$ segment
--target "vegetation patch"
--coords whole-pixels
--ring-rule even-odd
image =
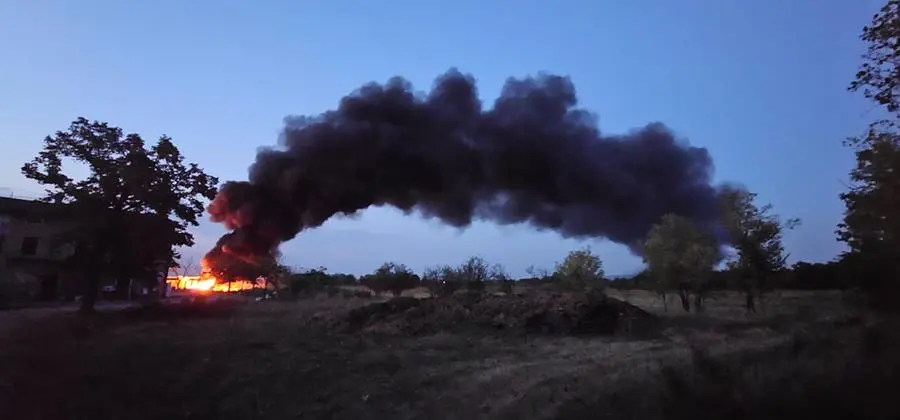
[[[367,330],[419,335],[477,327],[493,330],[555,334],[590,334],[609,335],[619,333],[638,333],[647,332],[658,325],[658,319],[640,308],[623,301],[603,295],[559,292],[555,293],[539,293],[496,295],[461,293],[436,298],[420,299],[404,297],[360,307],[349,312],[345,319],[345,327],[351,330]]]

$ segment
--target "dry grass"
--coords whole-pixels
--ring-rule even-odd
[[[319,298],[290,302],[257,302],[215,306],[188,311],[152,310],[115,312],[87,319],[72,314],[56,313],[7,319],[0,350],[0,406],[5,408],[4,418],[27,419],[87,418],[96,419],[263,418],[407,419],[436,418],[609,418],[767,418],[806,405],[786,398],[812,398],[809,383],[819,384],[819,395],[827,395],[870,368],[868,364],[833,363],[866,352],[868,363],[880,362],[883,384],[889,381],[885,339],[865,325],[876,322],[855,313],[834,293],[786,293],[770,298],[764,314],[745,315],[739,296],[724,294],[710,301],[705,315],[686,315],[674,304],[665,314],[658,299],[649,292],[615,292],[623,299],[665,317],[667,329],[649,338],[605,337],[574,338],[556,336],[440,333],[419,337],[372,333],[343,333],[331,326],[347,312],[372,300]],[[878,407],[877,392],[870,390],[867,398],[858,398],[873,413]],[[842,401],[852,408],[857,401],[846,395]]]

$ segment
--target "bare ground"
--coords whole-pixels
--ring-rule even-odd
[[[652,293],[628,292],[615,295],[661,317],[662,325],[651,334],[566,336],[515,331],[465,330],[431,331],[413,336],[382,328],[341,329],[351,310],[374,302],[360,299],[312,299],[293,302],[249,302],[172,310],[125,310],[87,318],[66,312],[38,315],[0,313],[0,401],[5,419],[108,419],[253,418],[416,419],[689,418],[764,418],[801,411],[808,401],[818,401],[823,413],[865,414],[876,418],[890,398],[879,398],[878,389],[897,383],[887,337],[872,332],[880,320],[854,310],[836,293],[780,293],[769,298],[764,314],[746,315],[738,295],[724,294],[710,301],[705,314],[685,314],[672,303],[667,313]],[[883,386],[865,395],[836,398],[830,392],[852,386],[854,380]],[[877,363],[879,377],[873,379],[870,370]],[[828,406],[838,400],[844,408]]]

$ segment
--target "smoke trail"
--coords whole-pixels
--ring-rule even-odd
[[[707,149],[682,145],[667,128],[658,122],[624,135],[602,136],[596,125],[596,116],[578,107],[575,89],[569,78],[551,75],[508,80],[491,109],[483,110],[473,78],[452,69],[437,79],[430,93],[417,95],[407,81],[397,76],[384,85],[370,83],[342,99],[337,109],[314,117],[287,117],[279,148],[260,151],[246,181],[225,183],[208,209],[213,221],[223,223],[231,232],[223,236],[209,256],[212,264],[225,264],[227,259],[252,260],[274,254],[280,244],[307,228],[319,226],[336,214],[352,214],[372,206],[388,205],[462,228],[478,218],[501,224],[526,223],[538,229],[551,229],[566,237],[604,237],[634,249],[663,214],[675,213],[709,225],[717,218],[716,190],[711,184],[713,165]]]

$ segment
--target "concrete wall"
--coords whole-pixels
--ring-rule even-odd
[[[75,250],[70,246],[65,246],[57,239],[58,235],[76,226],[74,222],[23,218],[19,216],[0,214],[0,225],[5,227],[0,232],[0,236],[4,237],[2,248],[0,252],[0,260],[21,259],[48,260],[61,261],[70,255]],[[37,238],[36,252],[32,255],[25,255],[22,251],[23,242],[28,238]]]
[[[80,293],[81,273],[72,272],[64,267],[65,260],[74,253],[74,246],[59,236],[76,228],[80,223],[76,220],[62,218],[55,205],[38,202],[0,197],[0,235],[2,242],[0,249],[0,287],[9,286],[27,290],[34,297],[48,294],[47,290],[50,282],[56,284],[54,296],[44,298],[69,297]],[[37,240],[37,246],[33,254],[23,252],[23,243],[28,240]],[[115,277],[113,273],[97,273],[107,281],[101,281],[101,285],[111,283]],[[144,287],[136,284],[133,288],[133,296],[141,295]],[[161,260],[159,270],[163,278],[167,269],[167,262]]]
[[[0,286],[9,289],[19,297],[27,295],[33,298],[44,294],[46,298],[75,293],[73,289],[78,283],[71,273],[67,273],[61,270],[61,263],[75,251],[73,247],[63,243],[58,236],[76,226],[74,222],[45,217],[43,211],[50,205],[3,198],[5,204],[0,210],[0,266]],[[28,240],[37,242],[33,253],[23,251],[23,243]],[[51,293],[48,288],[54,289]]]

